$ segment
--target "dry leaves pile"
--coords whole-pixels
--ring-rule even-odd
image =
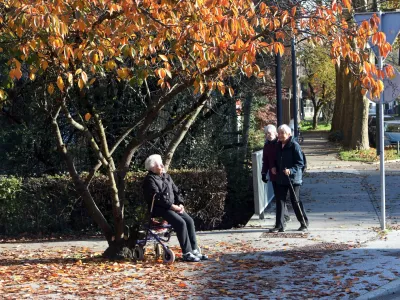
[[[280,251],[271,251],[271,247],[260,248],[244,241],[220,242],[208,247],[203,245],[203,250],[209,254],[210,261],[198,263],[184,263],[179,259],[171,266],[155,260],[151,252],[147,253],[146,260],[142,262],[124,261],[109,261],[102,258],[100,253],[87,248],[73,247],[66,249],[51,247],[38,250],[29,250],[29,245],[20,251],[7,250],[0,253],[0,294],[6,299],[42,299],[59,298],[79,299],[83,298],[94,299],[157,299],[164,298],[187,299],[202,299],[218,297],[260,298],[278,299],[282,296],[286,299],[298,299],[306,297],[310,299],[320,299],[351,298],[377,287],[376,279],[383,283],[387,283],[398,276],[398,266],[391,266],[389,274],[374,270],[361,270],[353,267],[353,263],[363,263],[364,259],[371,260],[373,255],[367,254],[365,258],[354,259],[352,251],[364,251],[347,244],[318,243],[305,247],[296,247],[295,239],[290,242],[285,243]],[[174,253],[180,253],[179,249],[173,247]],[[277,239],[271,239],[272,245]]]
[[[39,250],[6,251],[0,254],[1,261],[0,268],[0,293],[3,297],[12,299],[35,298],[63,298],[67,297],[78,298],[138,298],[150,298],[167,294],[178,297],[183,294],[188,287],[183,273],[184,269],[179,266],[183,263],[172,265],[166,265],[149,257],[147,261],[139,263],[128,261],[118,262],[105,260],[101,257],[101,253],[95,253],[90,249],[77,247],[66,250],[52,248]]]

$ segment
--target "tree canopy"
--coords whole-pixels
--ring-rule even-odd
[[[1,37],[0,45],[9,58],[9,79],[20,79],[25,71],[32,81],[39,76],[47,77],[47,92],[52,95],[57,87],[60,94],[65,93],[69,86],[76,85],[83,89],[105,73],[111,73],[120,80],[132,80],[132,83],[141,84],[150,77],[156,78],[160,87],[164,89],[163,96],[177,93],[182,85],[194,85],[195,91],[201,93],[208,89],[217,89],[223,93],[227,90],[222,79],[239,69],[249,76],[255,75],[262,77],[263,73],[256,63],[256,54],[260,51],[283,54],[284,47],[282,41],[293,35],[303,35],[317,43],[328,41],[331,46],[331,57],[338,62],[341,56],[353,64],[353,68],[348,70],[360,75],[360,82],[365,89],[369,89],[377,96],[383,89],[381,78],[385,75],[368,62],[364,54],[367,40],[371,37],[373,43],[379,47],[382,55],[386,56],[391,49],[383,33],[377,32],[379,20],[376,16],[358,27],[349,23],[342,16],[343,10],[351,10],[351,0],[332,1],[331,5],[309,5],[310,1],[269,5],[265,2],[213,0],[177,1],[164,0],[160,1],[147,0],[141,1],[124,0],[120,1],[100,0],[56,0],[52,1],[30,0],[5,0],[1,5],[0,31]],[[233,95],[233,90],[228,86],[229,93]],[[387,72],[391,74],[392,70],[388,67]],[[5,97],[4,90],[0,94]],[[159,105],[164,103],[161,99]]]

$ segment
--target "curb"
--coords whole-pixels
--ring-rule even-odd
[[[400,292],[400,278],[396,280],[391,282],[383,286],[378,289],[371,292],[369,292],[363,295],[355,299],[357,300],[361,300],[378,299],[378,297],[381,297],[394,294],[398,292]]]
[[[380,164],[380,161],[376,161],[374,162],[363,162],[363,163],[372,165],[376,165]],[[385,160],[385,163],[400,162],[400,159],[395,159],[393,160]]]

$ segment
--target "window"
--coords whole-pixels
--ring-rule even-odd
[[[394,124],[386,124],[385,129],[386,132],[393,132],[400,133],[400,123],[396,123]]]

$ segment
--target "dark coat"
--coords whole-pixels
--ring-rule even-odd
[[[266,139],[263,149],[263,159],[262,170],[261,174],[267,174],[269,170],[269,180],[272,181],[276,181],[277,177],[277,176],[272,174],[270,170],[275,167],[276,167],[276,160],[277,146],[277,142],[278,140],[276,139],[272,141],[268,141],[268,139]]]
[[[283,172],[284,169],[289,169],[290,173],[289,177],[293,185],[302,185],[302,170],[304,166],[304,162],[302,153],[300,145],[290,137],[290,139],[285,145],[283,149],[280,140],[277,144],[276,162],[277,166],[277,183],[281,185],[289,185],[289,181],[288,177]]]
[[[155,194],[154,209],[164,209],[168,210],[174,204],[178,205],[183,204],[183,200],[178,188],[177,188],[169,174],[163,173],[162,175],[158,175],[150,171],[149,171],[145,178],[143,182],[143,189],[144,197],[150,209],[153,198]]]

